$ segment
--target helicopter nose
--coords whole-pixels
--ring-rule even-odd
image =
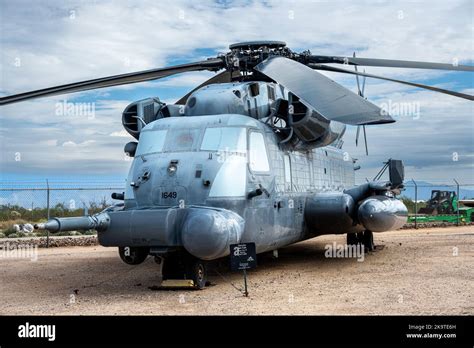
[[[191,254],[200,259],[207,260],[211,260],[228,255],[230,245],[239,242],[243,231],[244,220],[240,216],[233,212],[225,210],[213,210],[212,209],[195,209],[190,212],[184,222],[182,230],[182,240],[184,248]]]

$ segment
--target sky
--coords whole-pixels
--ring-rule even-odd
[[[314,54],[350,56],[354,52],[360,57],[431,61],[474,65],[474,1],[198,1],[70,1],[12,1],[0,0],[0,96],[77,81],[201,60],[227,51],[228,45],[237,42],[255,40],[283,40],[294,51],[310,50]],[[139,99],[158,96],[162,101],[172,103],[209,77],[213,76],[213,72],[194,72],[156,81],[33,100],[1,107],[0,111],[1,181],[26,180],[119,181],[126,177],[130,161],[123,153],[123,145],[133,139],[121,127],[121,113],[128,104]],[[405,163],[406,177],[435,183],[450,182],[454,178],[463,183],[474,183],[474,111],[472,102],[446,95],[379,80],[366,79],[365,96],[375,104],[389,109],[397,122],[393,124],[366,127],[370,156],[365,155],[363,144],[355,147],[355,127],[349,127],[344,137],[344,149],[357,159],[361,169],[356,172],[356,181],[361,182],[373,178],[387,158],[402,159]],[[474,94],[474,74],[442,71],[366,67],[366,72]],[[321,72],[353,91],[357,90],[355,76]],[[94,108],[94,113],[80,112],[69,114],[60,111],[64,103],[80,103]],[[404,112],[396,112],[405,106]]]

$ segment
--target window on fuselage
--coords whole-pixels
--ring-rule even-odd
[[[246,129],[237,127],[214,127],[210,128],[207,128],[204,134],[200,149],[202,151],[222,151],[231,152],[246,153]]]
[[[254,172],[269,172],[269,163],[265,145],[263,134],[259,132],[251,131],[249,135],[249,162],[250,170]]]
[[[285,189],[289,191],[291,190],[291,168],[290,159],[289,155],[285,154],[284,157],[284,171],[285,185]]]

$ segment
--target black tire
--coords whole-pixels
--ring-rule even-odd
[[[193,280],[194,284],[197,289],[202,289],[206,286],[207,280],[207,266],[205,262],[201,260],[197,259],[190,259],[188,262],[186,272],[186,278]]]
[[[119,255],[122,261],[127,264],[132,265],[136,265],[140,264],[145,261],[149,254],[149,249],[145,247],[119,247]]]
[[[347,235],[347,239],[346,244],[349,245],[355,245],[359,244],[359,237],[358,233],[348,233]]]
[[[373,236],[373,232],[367,230],[363,232],[363,234],[362,239],[364,247],[369,251],[373,251],[375,248]]]

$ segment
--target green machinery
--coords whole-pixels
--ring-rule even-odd
[[[455,191],[449,191],[433,190],[430,199],[426,202],[426,206],[419,209],[417,214],[410,215],[408,219],[408,223],[445,222],[458,223],[471,223],[474,219],[474,200],[458,200],[458,198]]]

